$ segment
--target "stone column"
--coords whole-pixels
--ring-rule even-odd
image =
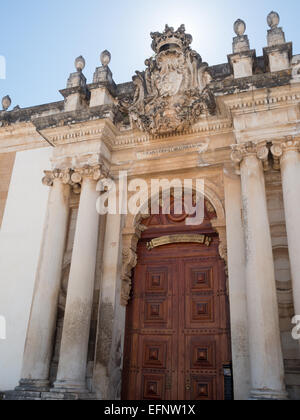
[[[234,381],[234,394],[236,400],[245,400],[249,398],[250,388],[250,370],[249,353],[248,332],[247,303],[245,261],[245,246],[242,215],[241,181],[239,176],[235,175],[233,171],[227,170],[224,176],[226,222],[228,260],[229,287],[231,328],[232,350]]]
[[[240,164],[245,238],[246,258],[246,280],[249,344],[251,376],[251,399],[286,399],[287,395],[285,391],[284,378],[284,369],[280,338],[279,319],[271,238],[267,207],[265,185],[262,161],[267,165],[268,157],[268,148],[264,145],[258,145],[251,142],[235,146],[232,157],[235,162]]]
[[[60,287],[61,276],[63,257],[65,246],[69,213],[70,177],[69,171],[62,171],[56,170],[52,172],[46,172],[46,176],[43,180],[44,184],[52,187],[50,191],[47,214],[42,246],[36,280],[34,294],[23,359],[22,378],[18,390],[36,390],[40,391],[47,390],[49,386],[49,371],[52,354],[57,312],[57,304]]]
[[[99,224],[99,215],[96,210],[96,202],[99,195],[96,190],[97,181],[101,178],[100,166],[94,167],[86,167],[75,171],[72,177],[72,181],[77,184],[81,183],[81,194],[73,250],[69,280],[60,355],[57,378],[54,391],[83,393],[87,392],[86,381],[86,372],[90,324],[93,300],[94,285],[97,251]]]
[[[278,170],[281,167],[285,214],[291,270],[292,275],[295,315],[300,315],[300,220],[299,216],[300,208],[300,157],[299,153],[300,149],[300,141],[289,138],[281,144],[273,144],[272,148],[272,152],[275,159],[275,166],[280,158],[280,165],[277,166]]]
[[[120,398],[120,393],[119,396],[122,369],[121,362],[121,342],[122,342],[125,323],[125,315],[126,309],[120,305],[121,274],[122,260],[121,240],[122,224],[122,215],[118,214],[116,215],[107,215],[105,237],[103,251],[103,260],[101,290],[101,296],[99,310],[99,330],[97,344],[97,359],[95,369],[95,374],[100,378],[99,383],[99,391],[103,399],[110,399],[114,400]]]

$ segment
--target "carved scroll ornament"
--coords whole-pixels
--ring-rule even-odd
[[[153,40],[152,48],[157,55],[145,61],[146,70],[142,72],[137,71],[133,79],[135,90],[133,99],[127,103],[121,103],[128,111],[132,121],[141,130],[153,134],[171,133],[177,131],[183,131],[202,118],[214,113],[216,108],[215,98],[208,86],[212,79],[207,63],[203,63],[199,54],[190,48],[192,37],[185,33],[184,24],[176,31],[167,25],[163,33],[156,32],[151,34]]]

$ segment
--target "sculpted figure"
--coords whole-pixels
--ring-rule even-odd
[[[144,81],[143,73],[139,72],[136,72],[137,75],[133,77],[133,82],[135,86],[135,92],[134,96],[133,101],[137,107],[139,107],[143,104],[145,96],[145,92]]]
[[[145,79],[147,91],[148,95],[157,96],[158,96],[159,93],[155,83],[155,75],[154,75],[156,64],[155,60],[152,58],[145,60],[145,66],[146,64],[147,68],[145,71]]]

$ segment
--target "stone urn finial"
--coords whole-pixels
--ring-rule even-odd
[[[75,63],[75,67],[77,72],[82,72],[85,67],[86,63],[84,57],[82,56],[80,56],[76,58]]]
[[[267,18],[268,25],[269,25],[271,29],[273,29],[277,28],[280,22],[280,17],[278,13],[273,11],[271,12],[270,12]]]
[[[109,64],[111,60],[111,53],[107,50],[106,50],[102,52],[100,56],[100,59],[102,66],[107,67]]]
[[[3,96],[2,102],[2,106],[4,111],[7,111],[9,107],[10,107],[12,102],[10,97],[8,95],[4,97]]]
[[[237,36],[243,36],[245,34],[246,28],[246,24],[243,20],[239,19],[234,23],[234,32],[235,32]]]

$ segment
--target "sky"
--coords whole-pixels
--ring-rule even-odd
[[[100,65],[100,52],[108,48],[112,55],[110,66],[116,83],[129,82],[136,70],[144,70],[144,60],[152,55],[150,32],[162,31],[166,23],[177,29],[182,23],[186,25],[186,30],[194,37],[192,47],[199,52],[203,59],[211,65],[219,64],[227,62],[227,55],[232,52],[233,24],[238,17],[246,21],[251,47],[256,49],[258,55],[262,55],[262,48],[266,46],[267,25],[266,18],[269,12],[275,10],[281,15],[281,24],[286,34],[287,41],[293,41],[295,54],[300,53],[300,30],[299,26],[300,4],[299,0],[123,0],[0,0],[2,4],[0,15],[0,67],[4,57],[6,64],[6,78],[2,80],[0,68],[0,99],[6,95],[10,95],[13,106],[27,107],[62,100],[59,90],[65,88],[70,73],[74,71],[74,59],[81,54],[86,58],[86,67],[83,72],[90,84],[96,67]]]

